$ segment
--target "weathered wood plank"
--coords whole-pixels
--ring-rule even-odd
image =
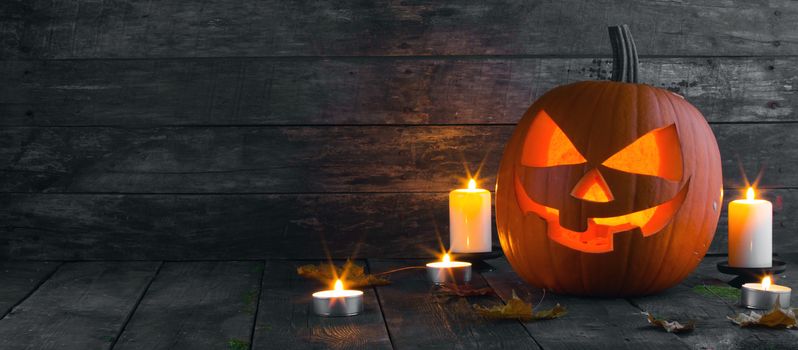
[[[777,55],[798,53],[798,36],[793,29],[797,26],[798,11],[792,2],[751,3],[743,1],[700,1],[663,2],[652,0],[632,2],[558,1],[532,2],[508,0],[488,3],[476,0],[454,3],[442,1],[423,2],[391,2],[327,1],[308,3],[283,2],[275,0],[243,3],[190,1],[155,5],[143,0],[122,0],[102,6],[90,1],[13,0],[2,2],[0,55],[6,57],[84,58],[89,57],[159,57],[353,55],[503,55],[602,54],[610,51],[605,27],[621,23],[630,24],[640,53],[652,55]]]
[[[516,349],[535,349],[540,348],[518,322],[499,322],[488,320],[480,316],[473,310],[472,305],[493,306],[501,303],[498,298],[492,296],[461,298],[447,302],[438,302],[432,294],[432,288],[423,269],[405,271],[395,277],[399,282],[387,286],[377,287],[378,296],[384,317],[391,335],[392,342],[395,348],[454,349],[472,348],[489,349],[511,348]],[[380,272],[411,265],[423,265],[422,261],[403,260],[399,261],[383,260],[368,260],[373,272]],[[486,283],[479,274],[474,274],[472,284],[476,288],[486,287]]]
[[[496,270],[482,273],[487,282],[505,302],[510,299],[514,290],[523,299],[534,304],[541,309],[552,308],[557,302],[568,309],[568,314],[560,319],[545,321],[524,323],[524,325],[537,342],[545,349],[630,349],[689,348],[677,336],[648,328],[646,318],[640,314],[640,310],[623,299],[595,298],[582,298],[548,293],[544,295],[542,290],[525,284],[512,269],[505,258],[488,261]]]
[[[474,171],[484,158],[480,184],[484,188],[494,188],[494,179],[503,148],[515,126],[505,125],[487,126],[373,126],[267,127],[183,127],[131,129],[104,127],[15,127],[0,129],[0,164],[6,164],[0,171],[0,192],[173,193],[296,193],[345,192],[446,192],[465,183],[465,164]],[[798,188],[798,162],[784,161],[798,158],[798,124],[785,124],[720,124],[712,126],[721,149],[726,187],[743,187],[737,157],[752,176],[761,163],[767,166],[760,187]]]
[[[788,286],[794,290],[798,290],[798,266],[798,252],[794,250],[788,253],[778,255],[777,259],[784,261],[788,264],[788,270],[781,274],[775,277],[776,284]],[[798,293],[791,293],[791,305],[795,308],[798,304]]]
[[[245,346],[249,344],[258,300],[259,284],[263,269],[263,262],[169,262],[164,264],[130,320],[114,349],[214,349],[237,348],[230,344],[237,346]]]
[[[10,126],[33,125],[121,125],[125,126],[164,125],[438,124],[515,123],[535,99],[554,86],[581,80],[607,79],[612,60],[583,58],[359,59],[337,58],[302,60],[280,59],[127,60],[0,61],[0,75],[7,80],[0,88],[0,124]],[[702,111],[710,122],[797,120],[794,107],[798,102],[798,94],[793,86],[798,73],[798,58],[651,58],[643,60],[640,73],[642,82],[681,93]]]
[[[38,288],[58,267],[61,263],[51,262],[22,262],[2,261],[0,265],[0,315],[4,316],[11,311],[12,307],[18,304],[22,301]]]
[[[684,321],[689,320],[696,320],[696,330],[687,336],[680,339],[695,348],[713,348],[736,349],[767,348],[793,348],[798,340],[798,333],[757,328],[753,329],[742,329],[727,320],[726,316],[741,312],[748,312],[734,301],[717,297],[703,295],[692,289],[705,283],[720,283],[719,279],[727,282],[730,276],[720,274],[717,270],[715,265],[720,260],[725,260],[725,257],[707,257],[702,262],[697,270],[681,284],[662,293],[652,296],[630,299],[635,305],[654,314],[659,317]]]
[[[261,259],[272,257],[295,258],[325,258],[321,240],[325,239],[333,257],[345,258],[353,254],[360,257],[426,257],[438,245],[435,232],[441,232],[443,241],[448,243],[448,199],[445,193],[387,193],[379,194],[237,195],[81,195],[59,194],[0,194],[0,244],[3,248],[2,257],[14,259],[82,260],[87,259]],[[772,190],[764,195],[775,203],[782,197],[783,208],[774,212],[774,248],[779,253],[798,251],[798,240],[794,233],[798,225],[792,203],[798,202],[798,190]],[[726,209],[725,205],[710,252],[725,252],[727,248]],[[727,191],[727,201],[734,195]]]
[[[19,259],[221,259],[262,259],[272,257],[305,258],[322,258],[326,257],[321,241],[325,239],[333,256],[343,258],[353,255],[364,257],[428,257],[427,251],[437,246],[435,231],[436,223],[447,233],[448,214],[446,194],[327,194],[323,195],[86,195],[0,195],[0,238],[6,258]]]
[[[314,261],[293,262],[271,260],[266,262],[257,321],[254,332],[252,350],[263,349],[391,349],[391,343],[374,290],[370,288],[364,290],[364,313],[354,317],[335,317],[329,318],[316,316],[312,310],[311,294],[316,291],[330,288],[319,283],[299,277],[295,271],[298,266],[303,264],[318,263]]]
[[[139,298],[155,273],[159,262],[86,262],[65,264],[32,295],[0,321],[0,349],[73,349],[77,350],[90,349],[109,349],[124,325],[128,316],[134,309]]]
[[[252,193],[360,192],[447,191],[465,182],[464,159],[475,169],[483,157],[489,156],[484,174],[491,174],[497,166],[501,146],[513,128],[505,126],[480,127],[269,127],[120,129],[116,128],[8,128],[0,130],[0,163],[8,164],[0,170],[0,191],[184,193]],[[487,176],[484,185],[491,188],[492,176]]]

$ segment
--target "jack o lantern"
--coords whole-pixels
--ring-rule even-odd
[[[557,87],[540,97],[521,119],[504,151],[497,179],[496,198],[496,218],[501,245],[513,269],[530,284],[565,294],[604,296],[626,296],[651,294],[678,284],[696,267],[707,251],[715,232],[722,201],[722,181],[720,155],[713,133],[700,112],[683,98],[669,91],[637,83],[637,56],[627,26],[609,28],[614,50],[613,81],[585,81]]]

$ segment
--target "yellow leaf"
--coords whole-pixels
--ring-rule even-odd
[[[794,310],[790,309],[782,309],[776,305],[768,313],[762,314],[752,311],[748,314],[740,313],[733,317],[727,317],[728,319],[742,327],[746,327],[757,326],[773,328],[795,328],[797,324]]]
[[[385,278],[365,273],[365,269],[361,266],[356,264],[348,259],[345,264],[341,266],[337,266],[329,263],[322,263],[318,265],[309,264],[297,267],[297,274],[303,277],[318,280],[326,284],[332,285],[338,277],[343,280],[346,288],[358,288],[390,284],[390,281]]]
[[[488,308],[478,305],[473,306],[477,313],[487,318],[496,319],[516,319],[524,321],[550,319],[558,318],[566,314],[567,310],[558,303],[551,309],[534,312],[531,304],[526,303],[520,299],[513,290],[511,299],[504,305],[496,306]]]
[[[796,318],[794,313],[790,310],[786,310],[776,307],[766,314],[761,317],[758,324],[768,327],[773,328],[791,328],[796,326]]]

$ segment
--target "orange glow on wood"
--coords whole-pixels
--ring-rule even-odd
[[[671,125],[647,133],[606,160],[602,164],[607,167],[622,171],[639,174],[656,176],[675,181],[682,179],[683,166],[679,141],[675,126]]]
[[[593,169],[582,177],[570,194],[577,198],[594,202],[608,202],[614,199],[612,194],[605,180],[597,169]]]
[[[549,167],[553,166],[585,163],[586,159],[582,156],[564,132],[562,131],[545,111],[540,111],[530,127],[530,130],[526,137],[525,145],[535,145],[533,146],[525,146],[523,151],[521,160],[522,164],[532,167]]]

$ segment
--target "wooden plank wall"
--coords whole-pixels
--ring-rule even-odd
[[[324,258],[326,248],[335,257],[423,257],[437,245],[436,232],[447,233],[446,192],[460,185],[467,165],[474,172],[482,161],[482,187],[492,188],[501,150],[518,119],[535,98],[554,86],[579,80],[608,78],[611,66],[607,25],[630,24],[642,60],[641,81],[680,93],[700,109],[711,124],[721,148],[727,198],[735,197],[742,183],[739,163],[751,177],[764,166],[764,195],[776,204],[774,239],[778,253],[798,250],[798,204],[798,117],[793,107],[798,100],[798,3],[787,1],[552,1],[318,1],[174,1],[160,4],[142,0],[7,0],[0,4],[0,254],[7,259],[195,259]],[[723,217],[711,251],[725,251],[725,221]]]

